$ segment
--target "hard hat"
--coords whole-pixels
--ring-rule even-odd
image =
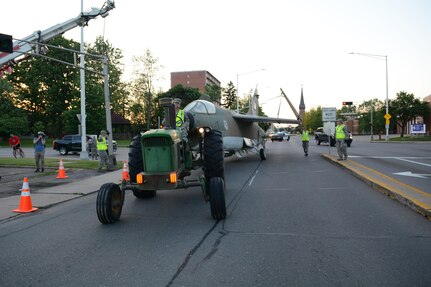
[[[175,98],[174,101],[174,103],[182,104],[180,103],[182,102],[180,98]]]
[[[11,134],[10,133],[10,137],[13,137],[15,135]]]
[[[38,131],[38,135],[43,135],[44,133],[42,131]]]
[[[106,130],[101,130],[100,134],[101,133],[102,134],[106,134],[107,133]]]

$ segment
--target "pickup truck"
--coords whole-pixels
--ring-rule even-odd
[[[324,131],[323,127],[318,127],[320,128],[316,129],[315,135],[315,139],[318,145],[322,142],[328,143],[328,136]],[[348,134],[348,138],[345,140],[348,147],[350,147],[352,143],[353,139],[352,133],[349,130]],[[335,146],[336,142],[332,135],[330,136],[329,137],[331,142],[330,143],[331,146]]]
[[[81,139],[81,135],[75,134],[77,135],[66,135],[61,139],[57,139],[53,141],[53,149],[59,151],[60,155],[66,155],[70,152],[74,153],[78,153],[82,151]],[[113,139],[113,151],[115,152],[117,149],[117,144]],[[87,135],[87,140],[94,137],[97,138],[97,136],[95,135]]]
[[[324,143],[329,143],[331,147],[332,146],[335,146],[336,142],[334,137],[332,135],[328,135],[324,132],[324,128],[322,127],[320,127],[316,129],[315,134],[315,139],[317,143],[317,145],[319,145],[323,142]]]

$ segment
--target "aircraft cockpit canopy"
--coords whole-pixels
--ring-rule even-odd
[[[190,112],[196,114],[214,114],[216,113],[216,109],[214,104],[210,102],[203,100],[197,100],[188,104],[184,109],[185,112]]]

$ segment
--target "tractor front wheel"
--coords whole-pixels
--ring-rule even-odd
[[[261,160],[266,160],[266,153],[265,148],[261,148],[259,151],[260,156]]]
[[[204,166],[204,172],[206,180],[209,182],[211,178],[215,177],[219,177],[224,178],[224,160],[223,141],[222,132],[215,130],[205,134],[204,139],[204,148],[203,152]]]
[[[210,201],[211,212],[213,219],[217,220],[221,220],[225,218],[226,216],[226,209],[224,191],[224,182],[222,178],[218,177],[213,177],[215,178],[211,178],[209,185]]]
[[[119,220],[121,214],[124,201],[124,191],[121,191],[119,185],[112,183],[107,183],[102,185],[98,192],[96,205],[97,215],[100,222],[104,224],[111,224]]]

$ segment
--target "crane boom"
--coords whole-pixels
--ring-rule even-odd
[[[282,94],[288,103],[290,107],[299,121],[301,121],[302,120],[300,115],[291,102],[282,89],[280,88]]]
[[[39,43],[45,43],[53,38],[66,32],[78,26],[86,26],[91,19],[94,19],[100,16],[104,18],[109,15],[109,11],[115,8],[114,1],[110,0],[107,0],[101,8],[92,8],[91,10],[82,13],[78,16],[62,23],[53,26],[43,31],[36,31],[32,34],[21,40],[13,41],[13,53],[0,53],[0,76],[3,71],[7,71],[19,61],[24,59],[16,60],[22,56],[25,58],[30,55],[32,51],[35,53],[39,53]]]

